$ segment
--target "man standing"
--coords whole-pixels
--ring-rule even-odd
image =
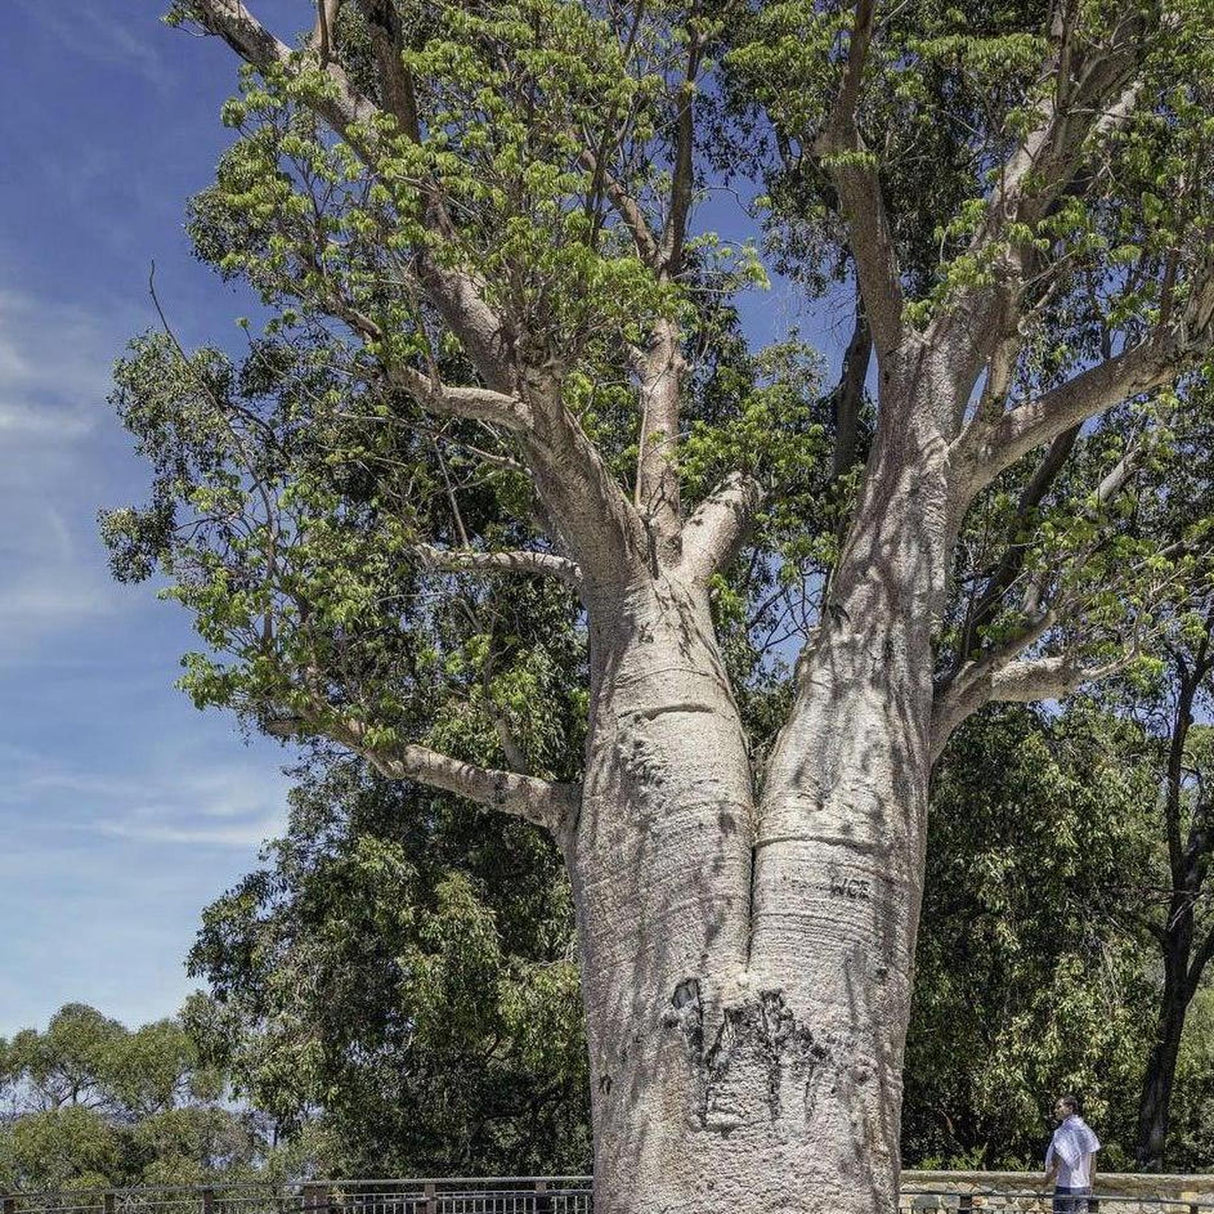
[[[1045,1157],[1046,1184],[1054,1183],[1053,1214],[1086,1214],[1095,1170],[1095,1154],[1100,1148],[1099,1140],[1080,1115],[1078,1100],[1072,1094],[1058,1097],[1054,1107],[1054,1115],[1058,1123]]]

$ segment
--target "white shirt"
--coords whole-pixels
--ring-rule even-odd
[[[1067,1188],[1087,1188],[1091,1185],[1090,1164],[1091,1156],[1100,1149],[1099,1139],[1078,1114],[1071,1114],[1056,1128],[1046,1154],[1045,1165],[1047,1172],[1056,1161],[1059,1167],[1055,1185]]]

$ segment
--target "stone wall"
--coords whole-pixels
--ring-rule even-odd
[[[903,1171],[901,1179],[901,1208],[905,1210],[936,1209],[1002,1209],[1035,1212],[1049,1211],[1051,1203],[1040,1173],[1004,1172],[950,1172]],[[1214,1175],[1189,1175],[1097,1173],[1093,1196],[1099,1200],[1100,1214],[1214,1214]]]

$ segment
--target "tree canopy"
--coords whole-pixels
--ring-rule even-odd
[[[0,1125],[0,1187],[3,1191],[102,1188],[136,1184],[194,1184],[224,1176],[240,1176],[265,1163],[270,1146],[256,1117],[226,1104],[224,1077],[201,1063],[194,1040],[177,1020],[163,1020],[130,1030],[87,1005],[76,1003],[63,1006],[43,1030],[25,1029],[0,1043],[0,1095],[9,1110]]]

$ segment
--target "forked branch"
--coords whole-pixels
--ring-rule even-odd
[[[1199,361],[1209,351],[1214,310],[1214,276],[1207,273],[1193,285],[1191,300],[1184,317],[1177,324],[1159,327],[1148,336],[1115,357],[1084,370],[1057,387],[1014,407],[992,421],[977,416],[958,440],[958,452],[971,467],[967,491],[971,498],[1004,470],[1036,447],[1049,443],[1068,430],[1128,399],[1162,389]]]
[[[967,677],[938,694],[932,711],[931,754],[933,762],[938,758],[953,731],[967,718],[989,702],[1030,702],[1064,698],[1086,683],[1100,681],[1124,669],[1136,656],[1136,650],[1128,649],[1122,656],[1097,666],[1087,666],[1073,654],[1065,654],[1001,662],[991,657],[976,663]]]
[[[449,386],[409,366],[395,366],[389,369],[388,378],[404,390],[430,413],[476,419],[500,425],[511,430],[520,431],[528,429],[532,421],[530,410],[524,401],[517,396],[476,387]]]

